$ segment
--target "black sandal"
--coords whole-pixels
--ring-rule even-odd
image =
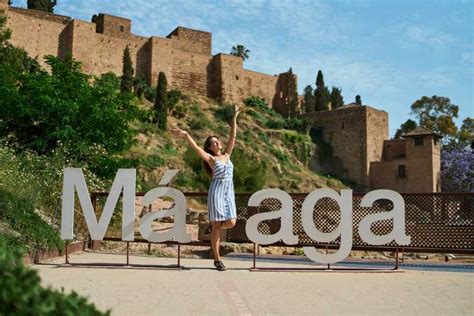
[[[212,224],[209,224],[209,225],[205,231],[204,232],[205,235],[207,235],[211,234],[212,230]]]
[[[225,266],[222,261],[214,261],[214,265],[218,271],[225,271],[228,269]]]

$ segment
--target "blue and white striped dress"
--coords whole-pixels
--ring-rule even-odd
[[[225,221],[230,219],[237,218],[236,214],[235,195],[233,181],[233,169],[234,167],[229,158],[227,164],[219,160],[216,160],[213,170],[213,176],[208,194],[208,216],[210,221]]]

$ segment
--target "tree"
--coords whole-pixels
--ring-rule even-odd
[[[406,122],[402,123],[399,129],[398,128],[394,137],[396,139],[400,139],[402,135],[413,130],[417,127],[417,123],[414,121],[410,119],[409,118]]]
[[[458,117],[459,107],[451,103],[449,98],[435,95],[431,97],[424,96],[420,99],[415,101],[411,106],[412,114],[418,116],[418,121],[420,126],[424,126],[444,136],[445,143],[451,141],[449,140],[456,136],[457,128],[453,119]]]
[[[459,145],[464,147],[470,144],[474,141],[474,119],[467,117],[467,118],[463,120],[463,123],[458,133],[458,142],[461,144]]]
[[[5,27],[7,20],[7,16],[4,15],[4,11],[2,10],[0,10],[0,46],[2,46],[2,47],[8,44],[7,42],[11,37],[12,32],[11,31],[10,29],[6,28]]]
[[[121,92],[127,92],[132,93],[134,85],[134,80],[133,75],[134,71],[131,58],[129,46],[127,45],[125,49],[124,48],[122,63],[123,61],[123,67],[120,88]]]
[[[146,80],[142,77],[138,78],[135,78],[133,81],[134,93],[139,99],[143,99],[143,97],[148,87]]]
[[[330,96],[331,109],[336,109],[344,106],[344,102],[343,98],[341,94],[342,88],[332,87],[332,90]]]
[[[51,70],[51,74],[45,71],[25,72],[16,78],[2,75],[9,72],[7,67],[15,67],[15,65],[1,65],[0,70],[0,135],[8,135],[10,144],[20,151],[29,149],[41,154],[47,154],[59,146],[68,150],[70,157],[74,157],[81,161],[89,161],[94,172],[104,175],[109,172],[116,172],[110,163],[116,163],[112,155],[122,153],[134,144],[135,130],[129,125],[137,116],[138,110],[133,100],[133,96],[121,94],[119,89],[120,79],[110,72],[92,81],[90,76],[82,73],[80,63],[69,57],[63,60],[53,56],[46,56],[46,62]],[[88,160],[93,155],[94,161]],[[96,152],[99,147],[101,152]]]
[[[314,110],[314,99],[313,90],[311,86],[312,85],[308,85],[304,88],[303,95],[304,100],[303,102],[304,112],[309,113],[313,112]]]
[[[246,49],[244,45],[238,44],[237,46],[233,46],[230,54],[236,56],[241,57],[243,61],[244,61],[249,58],[249,56],[250,50]]]
[[[449,149],[442,150],[441,157],[441,176],[442,190],[445,192],[474,192],[474,152],[470,150],[466,150],[458,148],[451,148]]]
[[[29,9],[53,13],[54,11],[54,6],[56,6],[57,1],[55,0],[28,0],[27,3],[27,8]]]
[[[358,105],[362,105],[361,97],[360,95],[356,95],[355,99],[355,103]]]
[[[295,116],[297,111],[298,103],[298,95],[296,77],[293,73],[291,66],[288,72],[288,79],[286,83],[286,93],[285,93],[287,97],[288,117],[291,118]]]
[[[330,109],[329,108],[330,94],[328,88],[325,86],[322,72],[323,71],[319,70],[317,76],[316,84],[316,88],[314,92],[315,108],[316,111],[321,111]]]
[[[167,95],[167,82],[166,75],[162,72],[160,72],[158,78],[157,93],[154,106],[155,114],[156,119],[158,124],[158,128],[162,130],[166,130],[168,109],[167,108],[168,104]]]

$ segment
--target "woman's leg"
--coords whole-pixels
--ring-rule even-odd
[[[211,221],[212,226],[211,237],[211,246],[213,253],[214,257],[214,261],[220,261],[220,256],[219,252],[220,246],[220,236],[221,222],[217,221],[213,221],[212,223]]]
[[[221,222],[221,227],[219,228],[224,229],[229,229],[234,227],[236,223],[236,219],[234,218],[232,219],[231,219]]]

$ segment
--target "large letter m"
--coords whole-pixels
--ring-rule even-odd
[[[73,236],[74,214],[75,192],[77,192],[89,232],[92,240],[102,240],[104,236],[123,188],[122,241],[134,241],[134,235],[135,199],[136,169],[119,169],[116,175],[99,220],[97,220],[83,174],[81,168],[64,168],[64,174],[61,227],[61,237],[65,240],[72,240]]]

